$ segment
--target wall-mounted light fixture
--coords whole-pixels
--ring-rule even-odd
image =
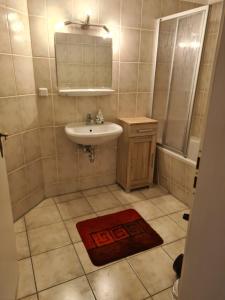
[[[86,30],[90,28],[91,27],[95,27],[102,28],[108,33],[110,32],[106,25],[102,24],[91,24],[90,21],[90,15],[87,15],[87,17],[85,21],[86,22],[78,21],[65,21],[64,23],[66,26],[71,25],[79,25],[81,28],[82,29]]]

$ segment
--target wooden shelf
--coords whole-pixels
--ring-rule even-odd
[[[144,117],[135,117],[133,118],[119,118],[119,121],[123,122],[130,125],[135,124],[154,124],[158,123],[158,121],[150,118]]]

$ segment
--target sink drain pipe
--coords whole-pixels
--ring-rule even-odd
[[[88,153],[89,159],[91,163],[94,163],[96,155],[95,154],[95,147],[92,145],[84,145],[82,146],[83,150],[84,153]]]

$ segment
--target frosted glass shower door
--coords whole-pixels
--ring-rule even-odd
[[[173,66],[173,53],[174,47],[176,40],[176,36],[177,20],[173,18],[172,20],[168,20],[161,23],[160,24],[158,40],[158,46],[157,55],[156,68],[154,88],[154,100],[152,113],[154,118],[158,120],[159,124],[159,131],[157,137],[158,143],[163,144],[163,133],[165,128],[165,124],[167,117],[167,106],[168,98],[170,87],[170,79]]]
[[[179,19],[177,31],[177,35],[175,47],[173,69],[170,90],[167,120],[164,135],[164,144],[181,152],[183,152],[188,128],[188,121],[192,111],[192,100],[195,92],[196,72],[198,72],[197,67],[199,60],[199,52],[201,49],[201,44],[202,22],[203,13],[201,12],[193,15],[182,17],[184,18]]]
[[[187,150],[192,112],[200,62],[202,47],[205,31],[208,10],[206,8],[199,11],[191,11],[160,19],[157,56],[155,81],[154,90],[153,117],[159,120],[160,126],[159,138],[158,142],[174,151],[181,153],[185,155]]]

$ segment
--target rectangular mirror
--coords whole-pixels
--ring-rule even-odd
[[[66,95],[69,91],[73,91],[73,95],[76,95],[76,92],[82,94],[82,91],[87,94],[87,91],[108,91],[112,90],[112,38],[105,38],[98,36],[92,36],[84,34],[60,33],[56,33],[55,36],[56,63],[57,71],[58,89]]]

